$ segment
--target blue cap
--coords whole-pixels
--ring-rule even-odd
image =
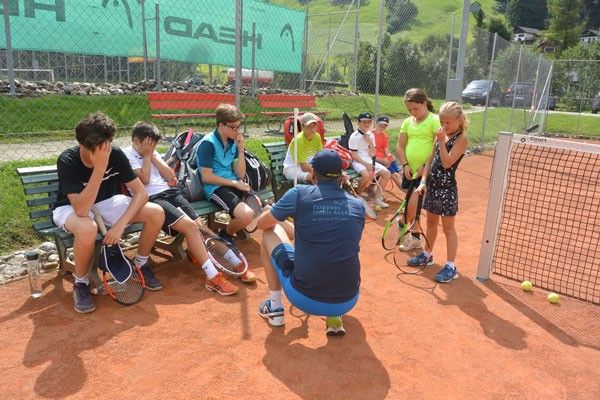
[[[311,163],[315,171],[319,174],[323,176],[332,177],[337,177],[341,176],[342,172],[342,162],[339,156],[335,150],[329,149],[322,149],[313,157]]]

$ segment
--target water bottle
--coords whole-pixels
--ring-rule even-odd
[[[29,280],[32,298],[37,298],[41,297],[43,292],[42,287],[41,272],[39,260],[39,253],[36,251],[30,251],[25,254],[27,260]]]

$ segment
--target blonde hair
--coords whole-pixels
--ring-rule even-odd
[[[412,88],[407,90],[405,94],[404,101],[407,102],[413,102],[422,104],[426,104],[427,109],[431,112],[434,112],[434,108],[431,101],[423,90],[418,88]]]
[[[460,104],[456,102],[452,101],[450,102],[446,102],[441,106],[439,111],[439,115],[446,114],[452,114],[457,118],[461,120],[461,123],[458,130],[462,133],[466,133],[468,126],[468,122],[465,114]]]

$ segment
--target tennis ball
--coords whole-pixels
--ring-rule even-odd
[[[532,281],[526,280],[521,283],[521,287],[523,291],[531,291],[533,287]]]
[[[549,293],[547,298],[548,300],[551,304],[555,304],[558,303],[560,298],[558,294],[553,292]]]

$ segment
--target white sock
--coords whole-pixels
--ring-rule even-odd
[[[456,269],[455,264],[453,261],[448,261],[444,264],[448,265],[451,268],[455,270]]]
[[[281,290],[277,290],[275,291],[270,291],[270,305],[272,310],[277,310],[275,309],[281,308],[283,309],[282,295],[282,291]]]
[[[75,282],[73,283],[83,283],[87,285],[89,285],[89,278],[88,274],[84,275],[83,277],[79,277],[74,274],[73,274]]]
[[[235,265],[240,264],[241,262],[240,258],[235,254],[233,250],[229,249],[224,255],[225,260]]]
[[[423,250],[423,253],[428,259],[431,255],[431,253],[425,250]]]
[[[217,276],[219,272],[218,271],[210,259],[207,259],[203,264],[201,268],[202,268],[206,275],[208,280],[210,280]]]
[[[143,256],[139,254],[138,253],[135,257],[134,262],[135,265],[140,268],[144,266],[147,262],[149,258],[149,256]]]

